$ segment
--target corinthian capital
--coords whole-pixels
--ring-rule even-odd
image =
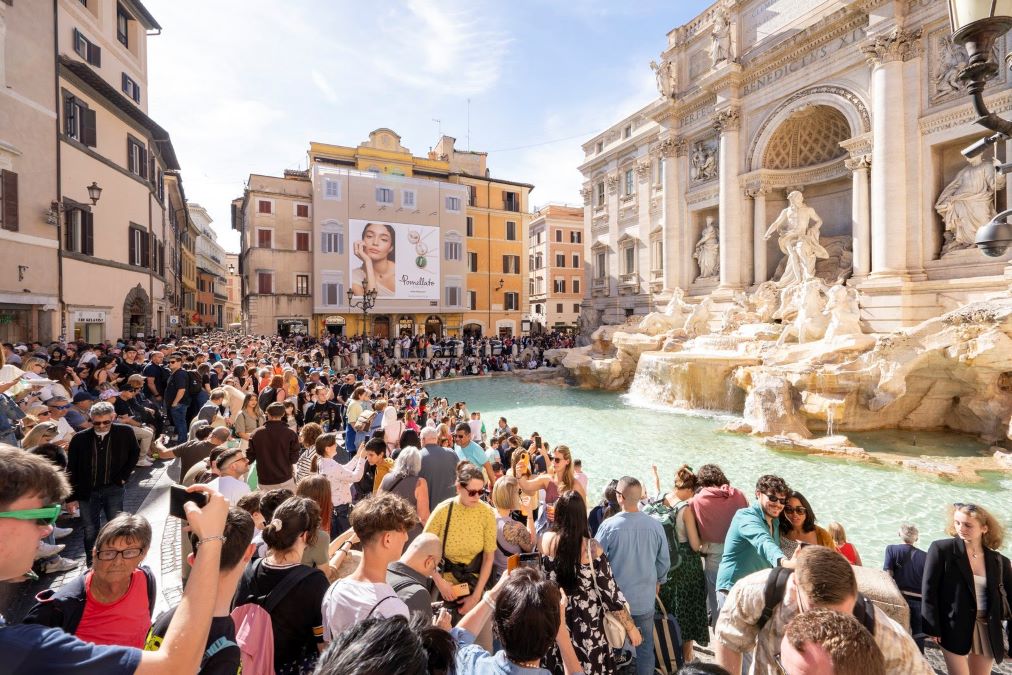
[[[846,168],[851,171],[856,171],[862,169],[869,169],[871,165],[871,155],[865,154],[851,157],[845,160],[844,163]]]
[[[921,36],[921,29],[907,30],[897,27],[891,31],[871,38],[862,45],[861,49],[871,66],[893,61],[905,61],[916,56],[919,51],[919,40]]]
[[[714,116],[712,121],[713,127],[719,133],[726,131],[733,131],[738,129],[740,124],[740,116],[738,108],[732,107],[719,112]]]
[[[580,189],[580,193],[583,199],[584,205],[588,205],[591,203],[592,195],[592,187],[586,186]]]

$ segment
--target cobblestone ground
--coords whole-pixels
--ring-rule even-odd
[[[182,595],[180,538],[180,521],[167,515],[167,500],[165,494],[169,485],[178,479],[178,462],[156,463],[154,467],[136,469],[128,485],[125,496],[125,507],[128,511],[145,515],[152,524],[153,538],[151,550],[144,562],[157,573],[160,592],[155,614],[178,603]],[[64,518],[58,523],[62,526],[74,526],[74,533],[59,542],[67,545],[61,556],[80,562],[78,568],[62,574],[42,575],[39,581],[29,584],[0,584],[0,611],[11,624],[20,621],[32,605],[35,594],[48,588],[58,588],[74,578],[84,570],[83,530],[79,521]],[[929,644],[927,656],[938,675],[946,675],[941,650]],[[695,651],[698,659],[705,662],[714,662],[712,647],[697,647]],[[1012,664],[1008,662],[991,670],[993,675],[1012,675]]]

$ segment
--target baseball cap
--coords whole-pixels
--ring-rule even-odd
[[[85,401],[94,401],[95,397],[89,393],[85,391],[80,391],[74,395],[72,402],[76,404]]]

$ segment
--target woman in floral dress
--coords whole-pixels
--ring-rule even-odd
[[[586,503],[579,493],[570,491],[562,494],[556,504],[554,521],[542,539],[542,564],[547,575],[565,591],[567,602],[565,618],[576,653],[586,673],[610,675],[616,672],[616,661],[607,641],[604,630],[604,617],[606,612],[615,612],[627,631],[634,646],[640,644],[642,639],[629,614],[624,597],[614,580],[608,560],[602,549],[589,535]],[[564,673],[558,647],[554,645],[543,661],[543,667],[558,675]]]
[[[697,482],[696,476],[686,464],[677,471],[673,490],[660,496],[643,511],[661,521],[669,541],[671,566],[666,580],[662,585],[659,594],[666,610],[677,617],[681,630],[683,642],[683,653],[686,663],[692,660],[694,643],[706,646],[709,641],[707,618],[705,578],[701,559],[698,550],[701,544],[697,529],[693,510],[687,507],[696,490]]]

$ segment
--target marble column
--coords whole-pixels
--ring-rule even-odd
[[[742,244],[741,223],[741,205],[742,191],[738,184],[739,136],[739,109],[731,107],[717,113],[714,119],[714,127],[719,131],[719,197],[720,289],[738,290],[744,287],[744,278],[741,260]]]
[[[663,248],[665,289],[670,290],[677,286],[686,290],[691,281],[683,261],[684,256],[683,231],[690,226],[686,221],[685,194],[687,187],[686,141],[679,137],[670,137],[662,141],[660,150],[664,168],[663,223]]]
[[[871,270],[871,227],[869,181],[869,171],[871,163],[871,155],[859,155],[845,161],[846,167],[852,171],[852,204],[853,272],[855,277],[866,277]]]
[[[754,204],[755,190],[751,188],[744,190],[744,199],[742,203],[742,225],[741,230],[744,236],[747,232],[747,239],[743,242],[742,251],[742,258],[743,268],[747,270],[747,274],[744,277],[744,282],[746,286],[750,286],[753,282],[754,263],[753,254],[755,238],[754,227]]]
[[[917,95],[907,96],[904,85],[904,61],[916,52],[916,43],[921,31],[911,32],[897,28],[872,38],[861,48],[872,67],[871,82],[873,139],[870,196],[871,234],[871,276],[906,276],[908,268],[908,230],[910,222],[908,216],[907,183],[905,173],[905,122],[908,106],[917,104]]]
[[[766,216],[766,195],[769,191],[769,187],[761,186],[752,190],[753,212],[753,283],[760,284],[769,279],[767,265],[767,245],[764,235],[767,227]]]

